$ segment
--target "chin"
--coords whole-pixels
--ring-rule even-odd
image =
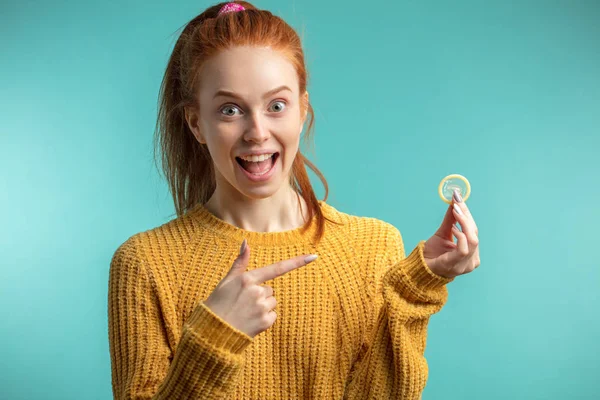
[[[262,184],[257,186],[247,185],[249,184],[238,183],[235,188],[243,195],[248,198],[256,200],[269,198],[277,194],[282,188],[285,180],[278,179],[266,184]]]

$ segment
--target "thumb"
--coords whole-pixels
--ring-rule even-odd
[[[439,228],[437,233],[441,234],[443,236],[448,236],[452,237],[451,229],[453,225],[456,221],[453,212],[453,204],[455,203],[451,203],[447,210],[442,222]]]
[[[248,265],[249,255],[249,247],[246,239],[244,239],[241,246],[239,255],[237,257],[234,261],[232,267],[229,272],[228,276],[236,276],[240,275],[244,273]]]

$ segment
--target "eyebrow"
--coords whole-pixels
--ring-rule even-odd
[[[225,96],[232,97],[241,100],[243,99],[238,95],[233,92],[225,90],[218,90],[213,97],[213,99],[220,96]],[[266,98],[280,91],[285,90],[292,92],[292,91],[288,86],[284,85],[282,85],[265,93],[262,98]]]

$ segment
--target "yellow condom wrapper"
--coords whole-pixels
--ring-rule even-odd
[[[464,202],[468,199],[471,191],[470,183],[464,176],[457,174],[452,174],[443,178],[439,185],[438,192],[441,199],[448,204],[452,204],[452,200],[454,189],[458,190]]]

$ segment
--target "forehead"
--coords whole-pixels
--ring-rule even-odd
[[[280,85],[288,85],[295,93],[299,91],[297,74],[293,66],[282,53],[265,47],[236,47],[221,52],[204,63],[200,74],[201,90],[201,96],[212,98],[213,94],[221,89],[234,91],[245,97],[260,96],[264,93]]]

